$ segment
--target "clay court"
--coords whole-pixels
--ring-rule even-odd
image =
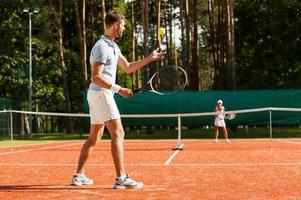
[[[128,173],[134,178],[144,182],[145,187],[141,190],[112,190],[115,173],[110,151],[110,141],[106,140],[100,141],[88,163],[86,174],[94,180],[94,185],[80,187],[70,186],[71,177],[76,169],[78,157],[83,141],[65,141],[11,148],[0,148],[0,169],[1,173],[0,186],[0,199],[128,199],[235,199],[301,199],[301,140],[234,140],[229,144],[221,140],[217,145],[210,140],[183,140],[184,150],[173,150],[176,141],[170,140],[154,140],[150,141],[142,140],[125,140],[125,162]]]

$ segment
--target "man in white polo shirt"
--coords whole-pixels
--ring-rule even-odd
[[[124,149],[123,145],[124,137],[124,132],[120,117],[119,111],[115,102],[113,95],[117,93],[125,98],[132,96],[133,94],[131,90],[115,84],[116,76],[117,66],[121,67],[126,73],[132,73],[149,63],[160,59],[165,54],[158,49],[142,60],[130,63],[127,60],[122,54],[118,46],[114,41],[116,38],[120,38],[125,28],[125,20],[124,16],[116,12],[110,12],[105,17],[105,32],[92,48],[90,56],[91,74],[91,83],[88,90],[87,99],[89,104],[91,124],[90,127],[90,135],[82,148],[78,163],[77,172],[72,179],[72,185],[92,185],[93,181],[85,176],[84,172],[86,163],[98,139],[101,138],[105,127],[108,129],[111,137],[111,151],[117,176],[115,180],[114,189],[124,189],[133,188],[138,189],[143,188],[143,183],[131,179],[128,174],[126,174],[124,166]]]

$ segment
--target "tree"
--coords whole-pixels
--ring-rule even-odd
[[[62,82],[67,110],[67,111],[71,113],[71,111],[72,111],[70,98],[68,84],[67,85],[66,68],[64,54],[63,34],[62,25],[62,21],[63,7],[62,0],[59,1],[58,9],[57,7],[56,9],[52,1],[53,0],[49,0],[49,4],[54,14],[55,21],[57,33],[58,49],[58,51],[60,59],[60,66]]]
[[[236,74],[238,89],[266,89],[271,88],[275,89],[282,88],[300,88],[301,82],[301,60],[299,51],[301,47],[301,18],[300,13],[301,5],[300,1],[290,0],[248,2],[241,0],[235,1],[235,15],[236,19],[235,24],[235,40],[237,69]]]
[[[82,15],[82,21],[81,23],[80,17],[80,13],[77,0],[72,0],[74,7],[74,8],[76,23],[78,37],[78,41],[81,65],[82,77],[82,87],[86,90],[88,86],[87,83],[88,78],[87,71],[87,63],[86,44],[86,36],[85,31],[86,33],[85,26],[85,0],[83,0]]]
[[[101,13],[102,19],[101,17],[102,21],[102,26],[103,24],[102,28],[104,28],[102,30],[104,34],[105,28],[105,17],[106,13],[105,4],[105,0],[101,0]]]
[[[143,34],[143,53],[145,58],[149,53],[148,47],[149,35],[149,14],[148,16],[149,10],[149,6],[148,8],[149,3],[148,0],[142,0],[141,3],[142,18]],[[144,69],[144,79],[145,81],[149,80],[150,76],[150,70],[148,66],[145,66]]]
[[[166,30],[168,30],[168,32],[166,32],[166,42],[168,57],[169,64],[173,64],[177,65],[176,48],[176,46],[173,40],[174,38],[173,26],[173,22],[174,16],[173,18],[174,7],[173,0],[170,0],[165,2],[165,15],[166,17],[164,21],[166,22]]]
[[[95,7],[94,0],[91,0],[87,2],[91,4],[89,4],[90,6],[90,23],[92,39],[93,43],[96,41],[97,37],[96,38],[95,27]]]
[[[199,81],[199,62],[198,39],[198,16],[198,2],[199,1],[195,0],[193,2],[193,18],[193,30],[192,37],[193,35],[191,47],[192,57],[192,63],[190,73],[190,88],[193,90],[198,91],[200,82]]]
[[[301,2],[293,0],[263,1],[239,0],[228,0],[186,1],[167,0],[161,1],[160,13],[158,7],[159,0],[144,0],[127,3],[122,0],[108,1],[83,0],[61,1],[48,0],[32,1],[2,0],[0,4],[0,96],[19,101],[17,109],[27,109],[28,89],[28,18],[21,13],[22,9],[27,6],[40,8],[41,12],[32,18],[33,32],[32,36],[33,54],[33,105],[36,110],[62,112],[82,112],[82,92],[86,90],[87,73],[90,69],[87,65],[87,50],[93,46],[97,38],[96,32],[102,33],[106,4],[124,14],[130,23],[131,28],[126,28],[122,40],[116,41],[126,57],[137,60],[149,54],[149,50],[155,48],[157,40],[159,23],[166,28],[166,33],[162,38],[163,48],[166,44],[167,54],[163,62],[170,64],[178,64],[186,69],[189,74],[189,89],[198,90],[214,89],[223,90],[242,89],[299,88],[301,84],[301,60],[299,52],[301,48]],[[131,88],[141,87],[143,82],[149,79],[150,75],[156,68],[149,65],[133,76],[122,75],[118,80],[120,84]],[[175,47],[175,36],[180,36],[181,46]],[[50,1],[54,4],[55,12],[51,9]],[[63,7],[60,12],[60,1]]]
[[[184,64],[188,70],[188,74],[191,75],[192,72],[191,67],[191,57],[190,34],[191,25],[190,20],[190,11],[189,0],[185,0],[185,23],[186,43],[185,47],[186,51],[185,52],[185,64]],[[189,79],[189,84],[190,90],[192,86],[191,79]]]
[[[179,3],[179,8],[180,12],[179,13],[179,17],[181,33],[181,45],[182,51],[181,62],[185,70],[186,69],[187,71],[187,62],[186,51],[188,51],[187,47],[186,49],[185,38],[185,27],[184,23],[185,15],[184,7],[183,3],[185,2],[181,1]]]
[[[233,4],[233,0],[229,0],[225,1],[227,2],[225,6],[226,8],[226,56],[225,67],[226,65],[225,74],[225,89],[227,90],[231,90],[236,89],[235,69],[235,49],[234,42],[235,44],[234,35],[234,21]]]
[[[208,9],[209,19],[212,50],[214,66],[215,71],[214,78],[214,84],[213,88],[221,90],[225,89],[227,90],[231,90],[235,89],[235,71],[234,64],[235,64],[234,57],[234,25],[233,4],[233,0],[222,1],[220,0],[216,1],[212,0],[208,0]]]
[[[130,2],[131,8],[131,27],[132,45],[132,62],[136,61],[136,47],[137,49],[136,43],[136,39],[135,34],[136,30],[135,26],[136,27],[135,15],[134,10],[134,1],[132,1]],[[131,74],[132,82],[132,89],[136,89],[139,88],[139,71],[137,71]]]

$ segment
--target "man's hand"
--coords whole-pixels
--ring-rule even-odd
[[[133,96],[133,92],[129,89],[125,88],[121,88],[119,91],[119,95],[123,97],[123,98],[127,98],[131,96]]]
[[[149,58],[153,61],[159,60],[160,58],[166,54],[166,52],[163,52],[158,48],[152,52],[149,56]]]

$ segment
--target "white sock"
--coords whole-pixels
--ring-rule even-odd
[[[126,178],[126,174],[124,174],[118,177],[116,178],[124,180]]]

